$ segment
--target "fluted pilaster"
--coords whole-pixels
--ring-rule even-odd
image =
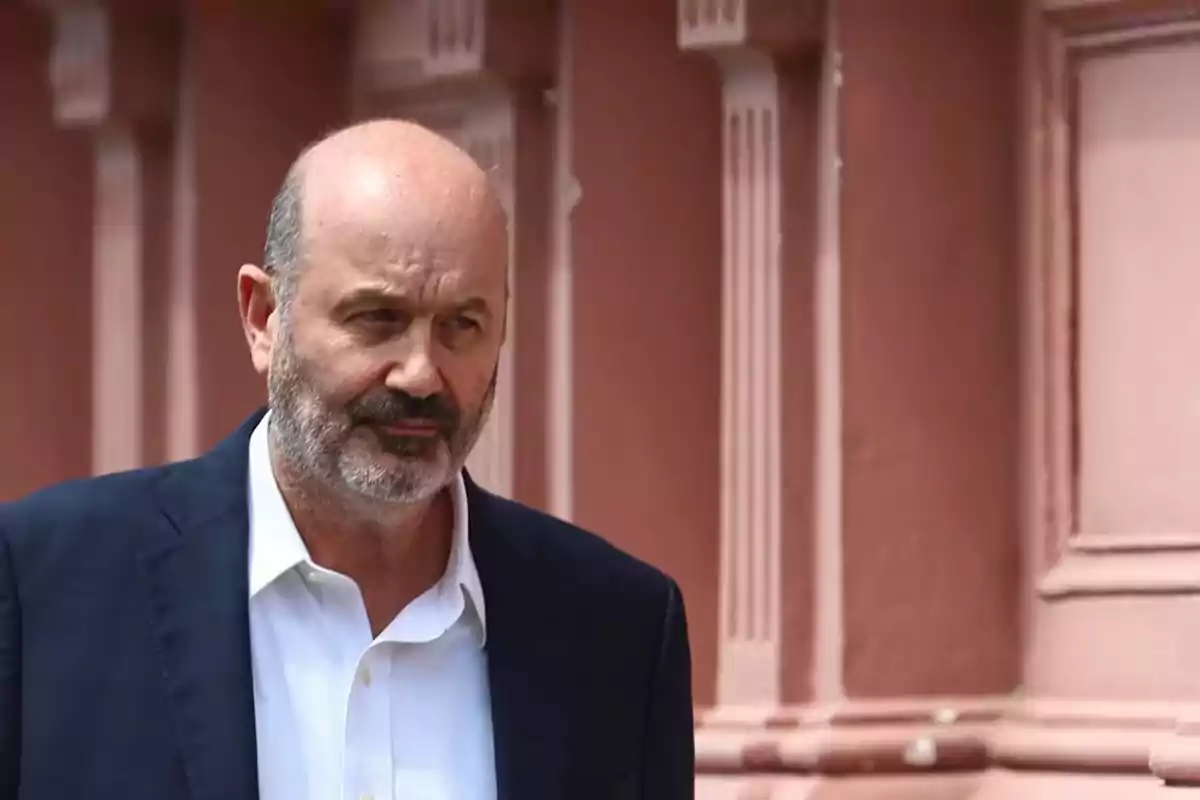
[[[781,417],[780,394],[780,285],[779,206],[778,80],[770,60],[757,58],[728,62],[724,69],[724,224],[722,347],[722,434],[721,606],[718,699],[733,705],[778,704],[781,643],[780,607],[781,537],[780,478]]]
[[[723,203],[720,593],[717,705],[721,706],[773,708],[782,704],[783,666],[782,581],[785,564],[782,539],[783,521],[782,316],[783,223],[780,210],[784,182],[781,151],[781,88],[778,56],[803,50],[820,41],[822,10],[812,3],[798,3],[782,18],[770,3],[679,1],[679,41],[682,48],[712,53],[720,67],[723,97]]]

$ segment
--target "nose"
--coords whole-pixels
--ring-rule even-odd
[[[441,376],[430,353],[430,343],[427,337],[415,337],[407,351],[390,369],[384,384],[390,389],[403,392],[413,397],[422,398],[435,395],[442,391],[443,387]]]

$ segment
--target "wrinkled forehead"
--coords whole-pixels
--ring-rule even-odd
[[[397,180],[373,168],[343,173],[338,181],[324,186],[319,181],[306,187],[304,208],[305,270],[325,291],[349,290],[364,280],[429,303],[464,293],[485,294],[504,291],[508,255],[506,222],[503,213],[485,182],[437,175]]]

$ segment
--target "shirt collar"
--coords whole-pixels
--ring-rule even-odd
[[[286,573],[303,564],[312,564],[310,555],[296,527],[275,478],[271,464],[268,431],[270,416],[269,411],[257,425],[250,438],[248,476],[249,534],[249,592],[252,599]],[[469,543],[468,505],[464,478],[459,472],[449,486],[453,505],[453,525],[451,550],[446,571],[439,583],[443,587],[457,587],[463,592],[478,621],[481,637],[486,633],[486,617],[482,587]]]

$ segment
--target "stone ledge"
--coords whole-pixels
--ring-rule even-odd
[[[770,711],[759,709],[717,709],[698,716],[696,740],[698,775],[793,775],[834,776],[977,772],[998,768],[1010,771],[1055,771],[1084,774],[1116,774],[1186,780],[1200,777],[1200,738],[1193,749],[1187,736],[1176,734],[1181,703],[1158,702],[1084,701],[1037,701],[1001,698],[937,698],[929,700],[861,702]]]

